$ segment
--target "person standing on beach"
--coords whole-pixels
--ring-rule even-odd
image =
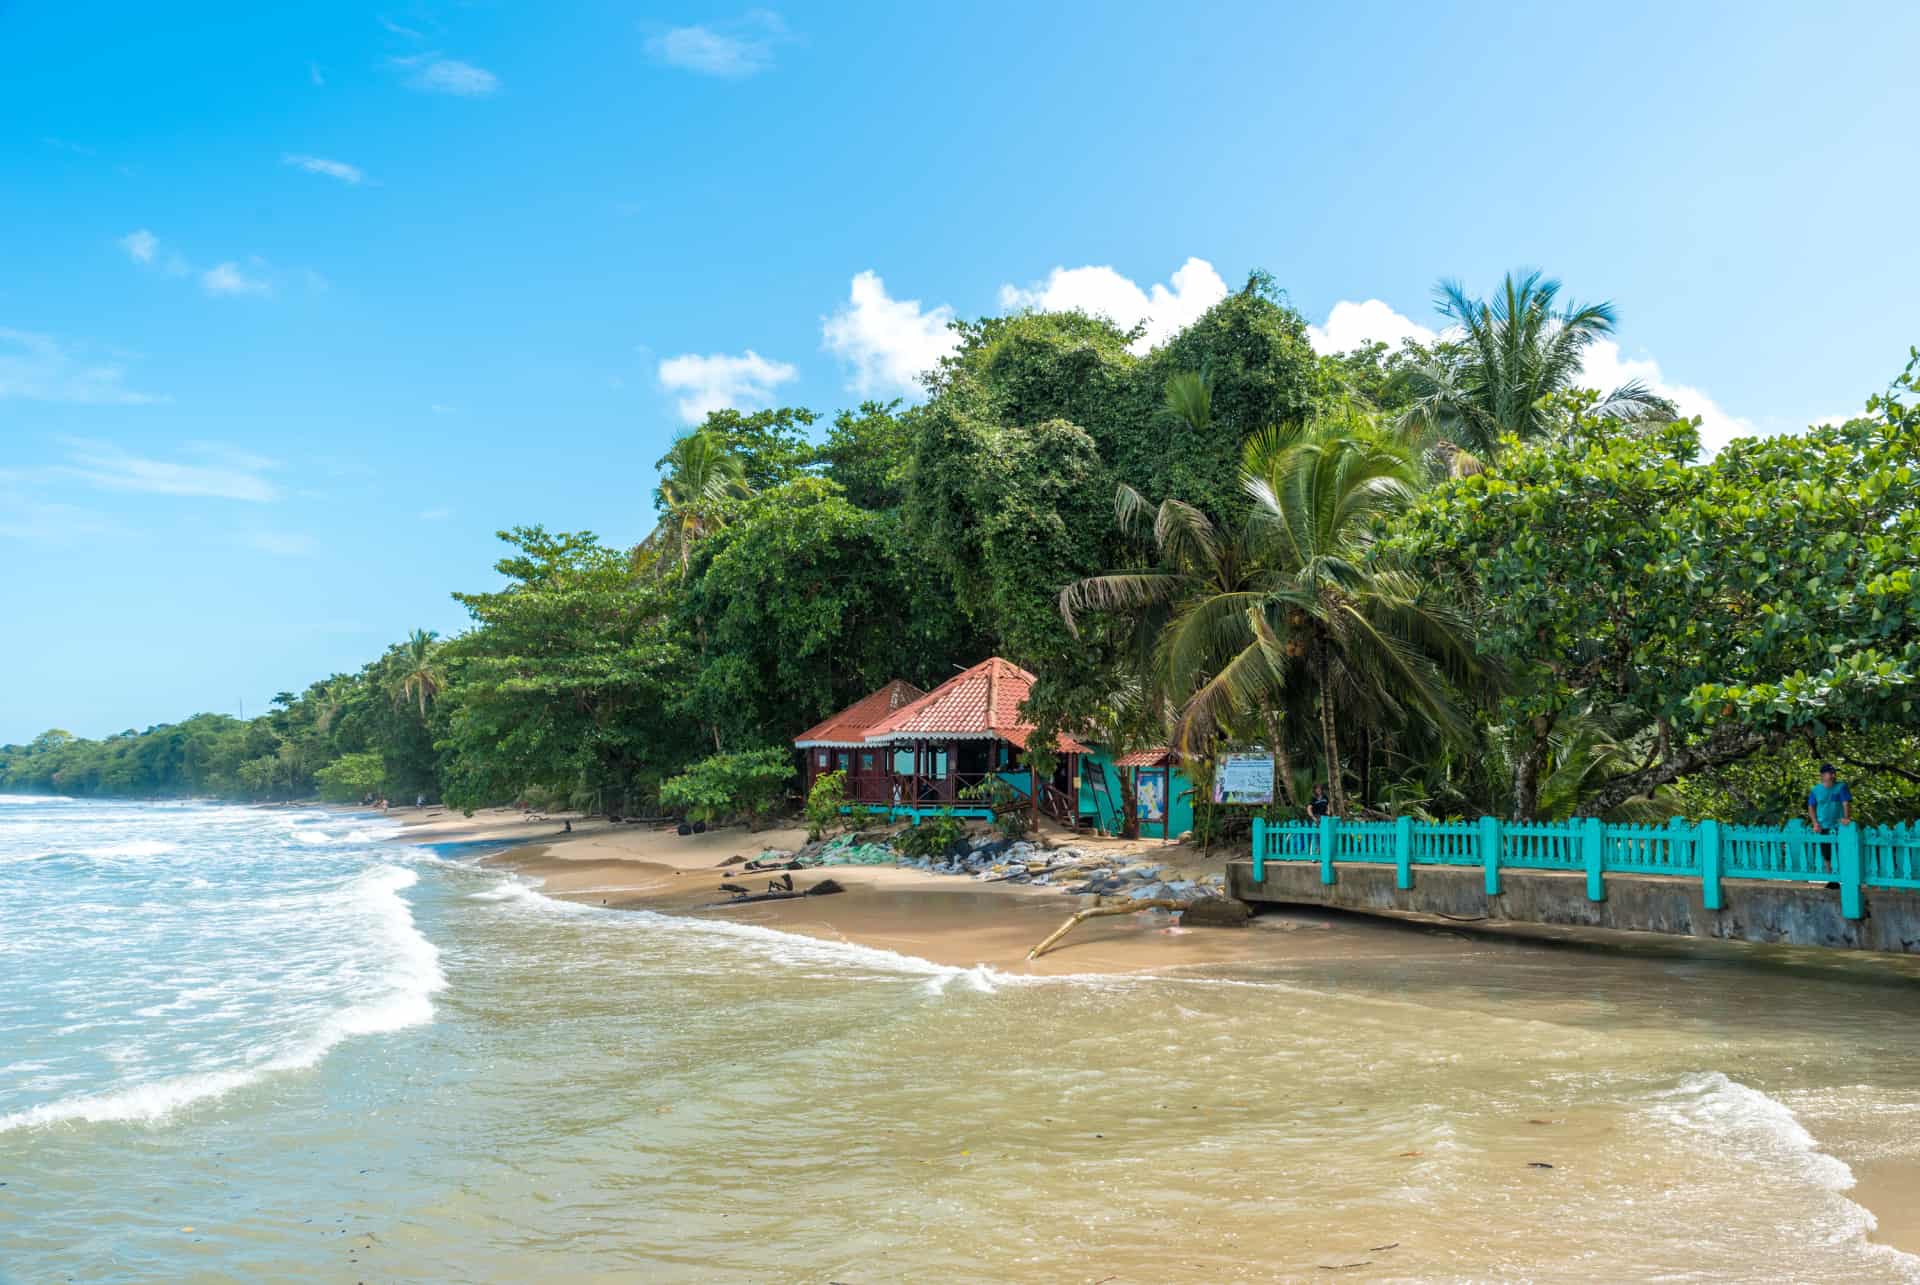
[[[1821,834],[1833,834],[1842,825],[1851,823],[1851,794],[1846,783],[1838,780],[1835,766],[1827,762],[1820,767],[1819,783],[1811,788],[1807,797],[1807,812],[1815,831]]]
[[[1317,827],[1322,818],[1330,814],[1331,806],[1328,787],[1325,783],[1317,783],[1313,788],[1313,793],[1308,806],[1309,820]],[[1317,854],[1319,846],[1317,829],[1313,835],[1307,839],[1307,851],[1311,854]]]

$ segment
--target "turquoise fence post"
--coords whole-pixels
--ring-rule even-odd
[[[1836,862],[1843,917],[1852,920],[1862,919],[1864,911],[1862,892],[1863,868],[1863,851],[1859,824],[1842,824],[1838,829],[1836,839],[1837,857]]]
[[[1485,870],[1485,893],[1490,897],[1500,895],[1499,864],[1500,834],[1500,821],[1491,815],[1482,815],[1479,824],[1479,847]]]
[[[1702,883],[1704,908],[1716,911],[1723,909],[1721,881],[1722,877],[1722,839],[1720,822],[1710,818],[1699,822],[1696,835],[1698,862]]]
[[[1264,817],[1256,816],[1253,821],[1252,877],[1256,884],[1263,884],[1265,877],[1264,873],[1266,849],[1266,822]]]
[[[1396,887],[1404,891],[1412,888],[1411,856],[1413,823],[1410,817],[1403,816],[1396,819],[1395,831]]]
[[[1330,815],[1322,816],[1320,823],[1321,877],[1322,885],[1333,885],[1336,880],[1333,862],[1338,823],[1337,819]]]
[[[1606,900],[1603,875],[1604,831],[1602,822],[1596,817],[1586,817],[1581,823],[1581,848],[1586,877],[1586,891],[1590,901],[1598,902]]]

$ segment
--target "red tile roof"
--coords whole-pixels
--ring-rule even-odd
[[[1162,746],[1126,754],[1115,760],[1115,765],[1121,767],[1160,766],[1170,755],[1170,748]]]
[[[1032,673],[995,656],[951,678],[931,692],[867,729],[867,741],[884,741],[896,739],[999,738],[1024,749],[1035,726],[1017,713],[1035,681]],[[1067,736],[1058,737],[1056,749],[1066,752],[1085,753],[1085,747]]]
[[[819,745],[856,747],[865,745],[866,733],[875,725],[926,694],[910,683],[897,679],[812,727],[795,738],[794,745],[801,748]]]

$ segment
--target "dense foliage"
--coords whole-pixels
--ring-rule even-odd
[[[521,800],[616,812],[758,817],[783,805],[794,778],[790,736],[895,677],[927,687],[996,652],[1039,675],[1027,716],[1120,752],[1174,743],[1202,784],[1217,750],[1258,745],[1275,750],[1278,808],[1298,808],[1321,780],[1343,813],[1441,816],[1708,813],[1749,820],[1791,816],[1820,760],[1838,762],[1868,820],[1912,816],[1920,799],[1920,739],[1911,696],[1920,661],[1919,357],[1852,422],[1702,451],[1697,426],[1643,388],[1582,389],[1582,352],[1615,324],[1611,305],[1563,303],[1557,282],[1516,274],[1486,302],[1445,285],[1440,340],[1316,356],[1302,317],[1261,273],[1157,348],[1097,316],[1033,313],[963,322],[919,404],[867,402],[825,421],[804,408],[717,412],[667,450],[650,523],[636,513],[633,545],[527,526],[506,531],[498,588],[456,594],[473,623],[454,639],[416,632],[355,673],[327,677],[247,721],[213,714],[88,742],[57,730],[0,751],[0,788],[91,795],[441,799],[459,808]],[[1201,801],[1201,826],[1225,819]]]

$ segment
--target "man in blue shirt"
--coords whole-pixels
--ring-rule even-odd
[[[1816,833],[1833,834],[1842,824],[1851,824],[1851,795],[1846,783],[1838,781],[1836,770],[1830,762],[1821,766],[1819,783],[1810,789],[1807,799],[1808,814]]]

